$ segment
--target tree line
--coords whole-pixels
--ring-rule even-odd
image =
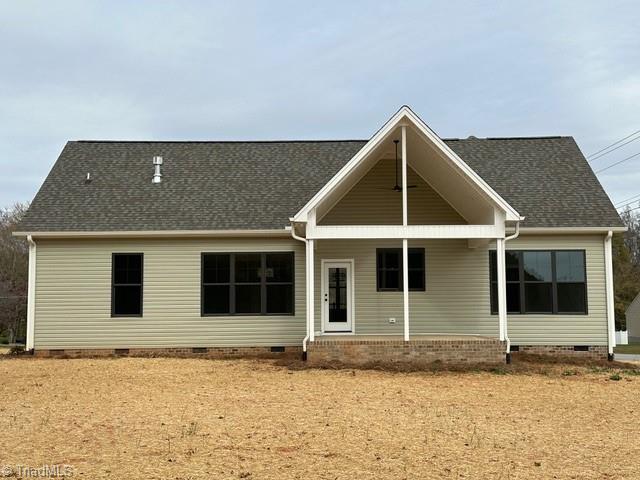
[[[28,204],[18,203],[11,207],[0,209],[0,337],[8,343],[24,342],[26,326],[28,267],[28,246],[26,240],[20,237],[14,237],[12,234],[28,208]]]
[[[628,207],[625,211],[621,213],[621,217],[629,231],[613,236],[613,257],[615,300],[616,329],[626,329],[625,310],[640,291],[640,214]]]

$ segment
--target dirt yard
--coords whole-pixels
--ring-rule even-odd
[[[489,478],[493,479],[566,478],[639,478],[640,463],[640,371],[556,365],[464,373],[443,372],[401,373],[352,370],[299,370],[266,362],[157,359],[54,360],[6,357],[0,361],[0,474],[20,476],[19,468],[68,465],[73,478],[156,479],[362,479]]]

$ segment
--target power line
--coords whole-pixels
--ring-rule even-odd
[[[631,202],[627,204],[615,207],[618,210],[622,210],[637,203],[640,200],[636,200],[638,201]]]
[[[637,207],[636,207],[632,209],[625,210],[621,213],[633,212],[632,211],[640,209],[640,206],[639,206]]]
[[[587,155],[587,159],[589,159],[607,150],[611,147],[612,147],[637,134],[640,133],[640,129],[631,134],[607,146],[598,151],[591,154]]]
[[[640,197],[640,194],[637,194],[633,196],[628,198],[614,203],[616,206],[637,198]]]
[[[607,170],[624,162],[636,157],[640,155],[640,152],[625,158],[606,167],[595,172],[597,174]]]
[[[590,163],[622,147],[636,140],[640,139],[640,135],[614,148],[599,155],[589,159],[588,162]]]
[[[640,201],[640,199],[637,200],[630,203],[615,207],[618,210],[622,210],[631,206],[635,204]],[[639,204],[638,206],[640,206]]]

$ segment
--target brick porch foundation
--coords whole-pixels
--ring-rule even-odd
[[[524,353],[540,355],[545,355],[561,357],[570,357],[601,360],[606,360],[608,356],[608,346],[580,346],[576,347],[571,345],[561,345],[557,346],[549,345],[520,345],[516,346],[512,345],[512,355],[515,356],[519,353]]]
[[[302,351],[302,346],[288,346],[284,347],[190,347],[168,348],[141,348],[117,349],[34,349],[34,355],[38,357],[59,358],[116,357],[122,356],[139,357],[170,357],[193,358],[221,359],[242,358],[264,358],[268,359],[285,358],[300,358]]]
[[[500,364],[505,362],[505,344],[495,338],[475,336],[413,336],[407,343],[400,336],[378,336],[374,337],[362,336],[325,336],[319,337],[308,345],[307,358],[311,365],[328,365],[335,364],[359,366],[377,364],[405,364],[418,367],[438,362],[449,364]]]

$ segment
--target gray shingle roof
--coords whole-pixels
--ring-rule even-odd
[[[282,229],[294,215],[367,141],[224,142],[144,142],[74,141],[67,144],[34,200],[21,226],[20,231],[117,231]],[[527,217],[523,227],[602,227],[623,225],[620,218],[571,136],[546,138],[445,140],[448,145],[521,214]],[[150,182],[153,172],[151,160],[154,155],[163,155],[163,183],[155,185]],[[86,173],[91,172],[92,182],[85,183]]]

